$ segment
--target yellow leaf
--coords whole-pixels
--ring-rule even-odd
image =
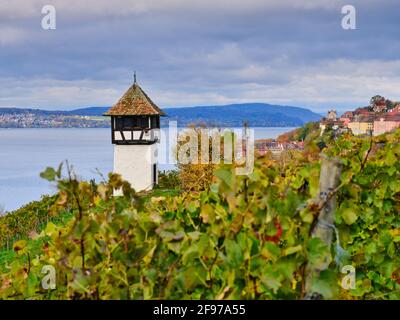
[[[25,247],[26,249],[26,240],[20,240],[16,242],[15,242],[13,246],[13,250],[19,254],[23,254],[24,252]]]
[[[398,229],[393,229],[389,231],[389,232],[393,238],[394,237],[400,235],[400,228],[396,228]]]
[[[215,219],[215,211],[211,205],[207,204],[206,204],[202,207],[201,211],[200,216],[203,222],[203,223],[207,224],[209,223],[213,223]]]
[[[297,285],[297,283],[296,279],[293,278],[291,283],[292,287],[292,290],[295,290]]]
[[[96,206],[99,205],[100,201],[101,201],[101,197],[99,196],[95,196],[94,199],[94,203]]]
[[[155,250],[157,246],[156,244],[146,255],[143,259],[143,262],[144,260],[145,264],[149,264],[151,261],[154,254]]]
[[[283,250],[283,256],[285,256],[293,254],[302,250],[302,246],[301,245],[297,245],[299,246],[289,247]]]
[[[45,230],[45,234],[48,236],[52,236],[52,235],[56,230],[57,227],[51,222],[49,222],[46,227]]]

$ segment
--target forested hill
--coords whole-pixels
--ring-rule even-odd
[[[238,126],[242,125],[243,121],[248,121],[249,125],[254,126],[300,126],[307,122],[320,120],[321,116],[307,109],[296,107],[283,106],[258,103],[250,103],[246,104],[236,104],[220,106],[190,107],[192,108],[176,108],[166,109],[166,112],[170,119],[189,122],[203,121],[207,123],[223,123],[232,126]]]
[[[177,120],[179,126],[185,126],[192,123],[204,123],[209,125],[232,126],[241,126],[245,120],[251,126],[263,126],[267,127],[288,126],[301,126],[307,122],[320,120],[321,116],[305,108],[286,106],[274,105],[262,103],[245,103],[243,104],[236,104],[216,106],[204,106],[171,108],[164,108],[168,116],[161,119],[164,126],[168,120]],[[34,109],[0,108],[0,116],[21,114],[20,115],[28,114],[44,118],[54,116],[64,117],[73,116],[101,116],[110,107],[89,107],[66,111],[49,111]]]
[[[174,108],[164,108],[168,116],[163,120],[177,120],[180,125],[186,125],[190,123],[197,123],[202,122],[210,124],[222,124],[230,126],[242,125],[243,121],[248,121],[251,126],[300,126],[307,122],[320,120],[321,116],[307,109],[298,107],[284,106],[261,103],[245,103],[243,104],[236,104],[216,106],[202,106]],[[109,107],[93,107],[74,110],[70,112],[79,115],[86,115],[91,116],[103,114]]]

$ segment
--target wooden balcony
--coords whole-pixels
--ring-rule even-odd
[[[136,128],[128,130],[112,130],[112,143],[119,145],[148,145],[156,143],[159,141],[159,131],[154,129],[146,128]]]

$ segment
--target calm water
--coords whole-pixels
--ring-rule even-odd
[[[4,210],[13,210],[33,200],[40,199],[41,194],[50,194],[55,192],[55,187],[38,176],[48,166],[56,167],[63,161],[67,159],[79,176],[84,179],[99,178],[97,170],[106,176],[108,172],[112,171],[113,163],[113,147],[110,141],[110,129],[0,129],[0,208]],[[274,138],[283,133],[291,130],[294,128],[255,128],[255,138]],[[160,170],[171,169],[171,165],[160,163]],[[166,148],[165,144],[161,143],[160,149]]]

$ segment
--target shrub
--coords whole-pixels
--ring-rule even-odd
[[[179,171],[177,170],[172,170],[168,171],[163,171],[159,173],[158,182],[157,188],[162,189],[179,189],[181,184],[180,182],[179,175]]]

